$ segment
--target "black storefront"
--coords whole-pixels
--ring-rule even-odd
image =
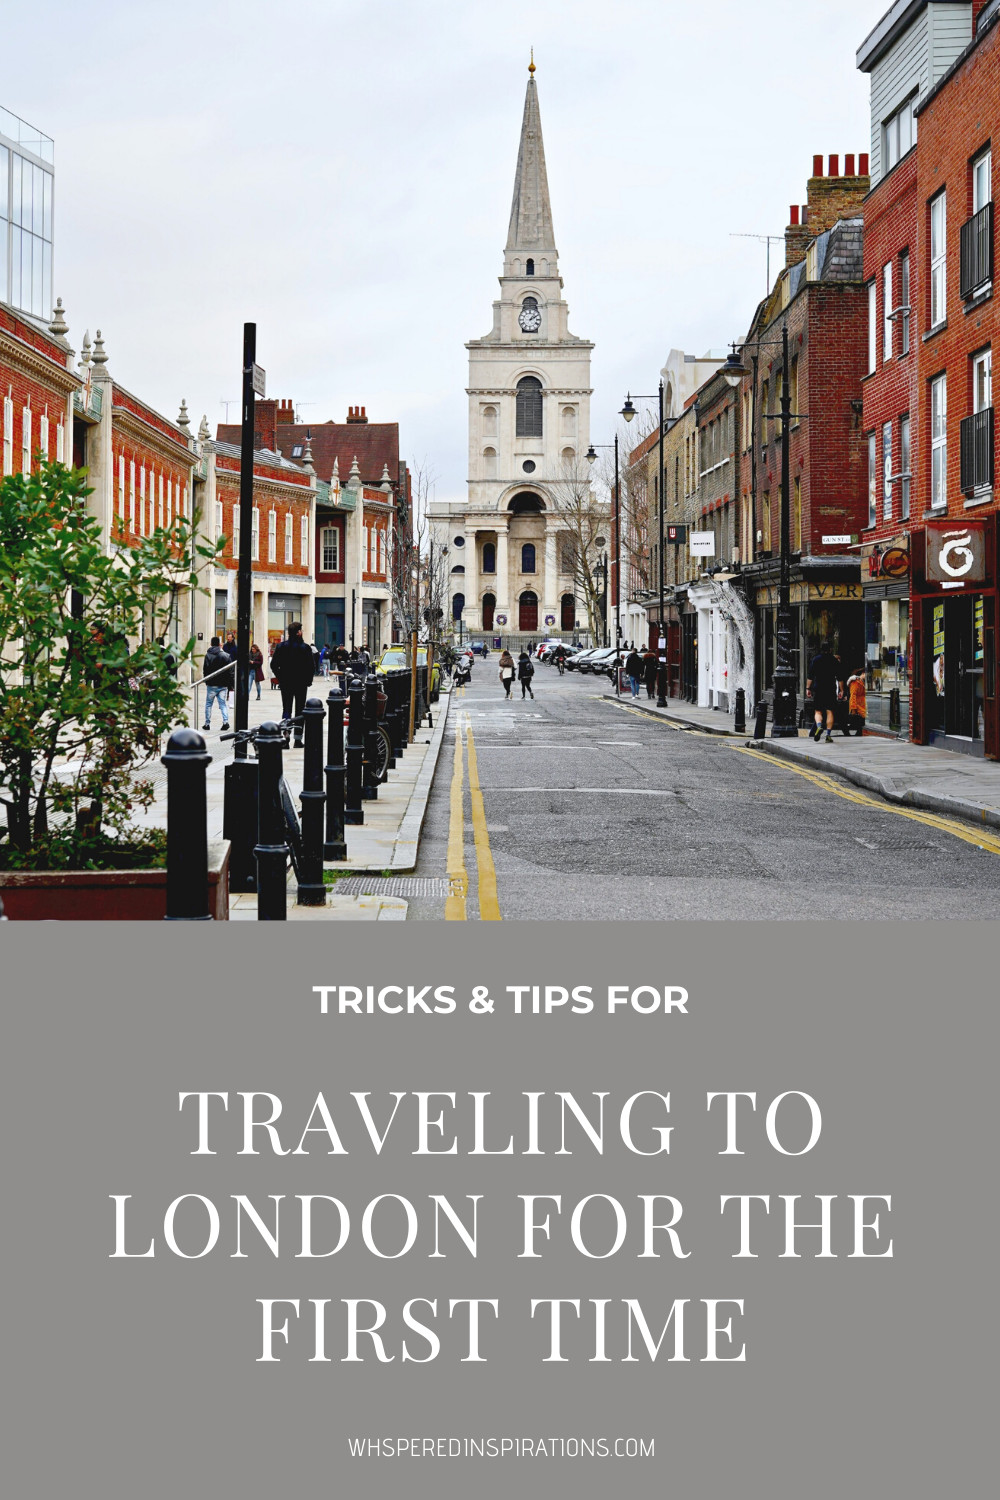
[[[863,668],[866,660],[865,612],[860,563],[855,557],[793,558],[790,580],[790,600],[792,620],[792,663],[796,678],[800,716],[807,714],[806,691],[809,664],[826,642],[840,659],[846,676]],[[753,606],[755,622],[755,688],[757,700],[773,701],[779,574],[779,560],[768,559],[746,568],[742,574],[747,596]]]

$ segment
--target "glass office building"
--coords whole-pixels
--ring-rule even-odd
[[[47,320],[52,310],[52,266],[54,141],[0,105],[0,299],[18,309]]]

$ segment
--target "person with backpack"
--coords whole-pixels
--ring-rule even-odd
[[[312,648],[303,640],[301,623],[293,622],[288,626],[286,639],[276,646],[271,658],[271,670],[278,683],[282,698],[282,713],[285,720],[299,718],[304,710],[307,691],[314,678],[314,662]],[[295,729],[294,748],[303,748],[302,727],[300,722]]]
[[[509,651],[504,649],[500,658],[498,673],[500,679],[503,684],[506,698],[510,699],[512,686],[515,676],[515,663]]]
[[[643,679],[644,669],[643,660],[633,645],[625,662],[625,671],[630,681],[632,698],[638,698],[640,686]]]
[[[522,688],[522,701],[526,694],[533,700],[533,691],[531,685],[534,669],[527,651],[522,650],[519,657],[517,673]]]
[[[210,731],[213,704],[217,701],[220,708],[224,730],[229,730],[229,719],[227,707],[227,694],[234,685],[235,667],[232,659],[222,647],[218,636],[213,636],[203,663],[203,676],[206,680],[206,700],[203,730]]]

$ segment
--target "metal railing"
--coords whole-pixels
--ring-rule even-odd
[[[960,232],[960,295],[967,300],[993,281],[993,205],[990,201],[964,224]]]
[[[960,483],[962,491],[969,492],[992,486],[994,481],[994,411],[992,405],[964,418],[960,424]]]

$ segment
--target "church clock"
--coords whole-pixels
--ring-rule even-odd
[[[524,299],[518,318],[518,322],[522,331],[526,333],[535,333],[539,331],[541,324],[541,314],[536,300],[533,296]]]

